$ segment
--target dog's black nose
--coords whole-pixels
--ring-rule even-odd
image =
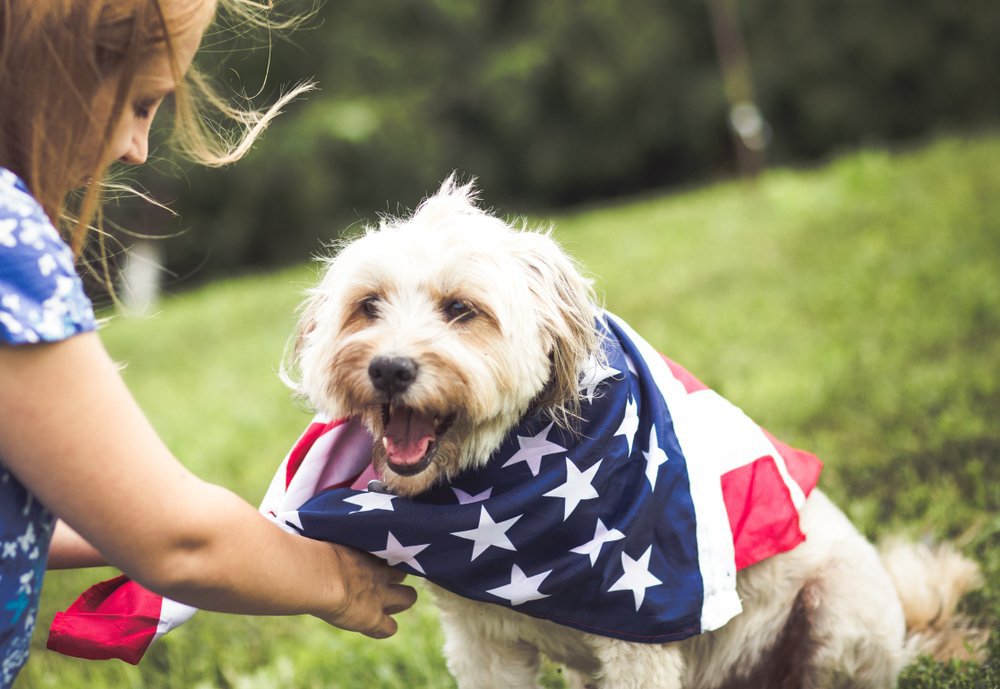
[[[372,359],[368,369],[369,378],[376,389],[391,394],[400,393],[406,390],[412,383],[416,376],[417,368],[416,364],[412,359],[403,357],[395,357],[379,356]]]

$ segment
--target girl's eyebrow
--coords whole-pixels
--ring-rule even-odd
[[[177,88],[177,83],[173,78],[158,74],[137,74],[134,83],[134,87],[139,90],[155,93],[163,93],[172,92]]]
[[[140,97],[136,102],[140,104],[153,104],[154,102],[168,98],[175,94],[175,89],[171,88],[171,89],[153,94]]]

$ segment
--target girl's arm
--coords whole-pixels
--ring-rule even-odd
[[[198,479],[171,455],[138,407],[96,334],[88,333],[57,343],[0,349],[0,457],[21,482],[113,564],[146,587],[178,601],[203,609],[246,614],[313,614],[337,626],[377,637],[390,636],[397,628],[390,615],[410,607],[416,596],[412,588],[399,584],[403,575],[363,552],[288,534],[259,515],[256,510],[231,492]]]
[[[47,568],[51,570],[62,569],[94,567],[102,566],[107,564],[106,560],[94,547],[75,531],[60,519],[56,523],[49,550]]]

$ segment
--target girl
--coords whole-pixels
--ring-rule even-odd
[[[150,124],[165,97],[174,94],[179,149],[197,161],[219,165],[239,158],[282,103],[256,118],[238,112],[248,129],[234,142],[214,140],[198,115],[199,101],[226,107],[206,89],[206,81],[188,71],[205,30],[217,11],[215,0],[0,0],[0,664],[0,689],[9,686],[26,657],[55,516],[62,520],[50,549],[52,566],[81,565],[107,560],[150,589],[202,609],[251,614],[313,614],[334,625],[378,638],[395,633],[394,614],[413,605],[415,591],[399,583],[403,576],[366,554],[284,533],[232,493],[198,479],[171,455],[136,405],[96,333],[92,309],[73,267],[83,248],[86,229],[99,214],[98,186],[110,163],[142,164],[146,159]],[[243,19],[260,17],[267,4],[248,0],[218,0]],[[66,203],[71,190],[85,189],[71,219]]]

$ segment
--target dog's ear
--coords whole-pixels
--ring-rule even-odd
[[[562,427],[569,428],[579,413],[580,403],[579,376],[592,357],[601,356],[600,338],[594,323],[598,313],[592,282],[583,276],[575,263],[550,236],[551,232],[522,231],[518,233],[520,248],[517,255],[523,266],[527,284],[533,295],[551,365],[550,381],[535,402],[535,407],[548,413]]]
[[[327,301],[327,294],[325,290],[315,288],[309,291],[306,298],[300,307],[299,319],[291,336],[286,343],[279,371],[279,378],[299,396],[305,397],[307,393],[303,386],[301,365],[303,352],[305,348],[308,336],[315,330],[318,324],[320,312]]]

